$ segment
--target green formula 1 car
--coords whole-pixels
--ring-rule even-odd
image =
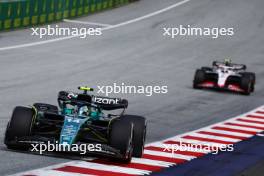
[[[58,95],[58,106],[41,103],[36,103],[31,107],[25,107],[19,106],[15,107],[11,118],[7,126],[5,137],[5,143],[7,147],[11,149],[30,150],[33,144],[59,144],[73,146],[71,145],[92,144],[100,144],[100,150],[87,151],[87,153],[92,154],[107,156],[123,162],[130,162],[132,157],[141,157],[143,153],[146,133],[146,120],[144,117],[133,115],[125,115],[125,111],[128,106],[128,102],[126,99],[103,97],[88,94],[88,91],[93,91],[93,88],[83,87],[78,88],[84,92],[80,93],[77,93],[65,91],[60,91]],[[121,112],[113,114],[111,113],[117,111]]]

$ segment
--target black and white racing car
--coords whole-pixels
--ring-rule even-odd
[[[202,67],[199,69],[197,69],[194,77],[193,84],[193,88],[197,89],[208,88],[212,88],[232,91],[241,93],[242,94],[246,95],[250,95],[250,93],[254,92],[255,87],[256,77],[255,73],[250,72],[246,72],[247,67],[245,66],[247,65],[240,64],[236,64],[232,63],[230,59],[227,59],[223,61],[225,62],[214,61],[212,65],[212,67]]]

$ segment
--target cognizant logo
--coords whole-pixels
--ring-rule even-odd
[[[98,97],[94,97],[94,102],[101,104],[118,104],[120,100],[121,99],[115,98],[108,98]]]

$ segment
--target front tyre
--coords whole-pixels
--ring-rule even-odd
[[[256,78],[256,74],[252,72],[243,72],[239,74],[243,77],[247,76],[245,77],[250,77],[251,83],[251,92],[254,92],[255,90]]]
[[[17,106],[13,111],[13,113],[11,119],[8,124],[6,130],[4,142],[6,144],[7,148],[12,149],[26,150],[30,147],[28,146],[22,146],[15,143],[16,138],[28,136],[30,136],[34,118],[34,113],[32,109],[30,108]]]
[[[120,160],[121,162],[130,163],[131,159],[132,159],[133,145],[133,124],[121,119],[115,119],[111,124],[109,136],[109,145],[114,148],[120,151],[120,154],[124,157]]]
[[[253,82],[252,77],[248,74],[243,74],[241,78],[241,88],[245,91],[241,94],[247,95],[251,95],[250,94],[252,91],[252,86]]]
[[[255,73],[249,72],[246,73],[252,78],[250,78],[252,83],[251,86],[251,92],[254,92],[255,90],[256,77]]]
[[[120,118],[122,118],[129,123],[133,123],[134,127],[133,140],[134,149],[133,147],[133,157],[141,158],[143,154],[145,141],[146,136],[146,132],[147,122],[145,118],[140,116],[130,115],[125,115]]]

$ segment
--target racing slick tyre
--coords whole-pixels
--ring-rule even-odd
[[[39,111],[44,112],[46,112],[58,114],[58,108],[57,106],[43,103],[36,103],[32,105]]]
[[[244,76],[242,75],[248,75],[250,78],[252,82],[251,87],[251,92],[254,92],[255,90],[256,77],[255,73],[249,72],[245,72],[240,75]]]
[[[32,109],[30,108],[17,106],[14,110],[11,119],[8,124],[6,129],[4,142],[9,149],[28,150],[30,146],[22,145],[24,146],[16,144],[15,139],[21,137],[30,136],[34,118],[34,113]]]
[[[241,88],[245,91],[241,94],[247,95],[251,95],[250,94],[252,91],[252,85],[253,83],[252,76],[248,74],[243,74],[241,78]]]
[[[202,87],[197,86],[200,84],[204,82],[205,78],[206,74],[205,76],[205,71],[200,69],[198,69],[198,71],[197,69],[194,77],[193,86],[194,89],[199,89]]]
[[[118,161],[126,163],[130,163],[131,159],[132,159],[133,149],[133,123],[129,123],[126,121],[122,119],[117,119],[112,122],[109,136],[109,140],[110,146],[120,151],[121,155],[123,155],[123,158],[122,158]]]
[[[132,115],[126,115],[122,116],[123,120],[127,121],[131,123],[133,123],[134,127],[133,140],[133,152],[132,156],[134,157],[141,158],[143,154],[145,141],[146,136],[146,132],[147,122],[145,118],[140,116]]]

